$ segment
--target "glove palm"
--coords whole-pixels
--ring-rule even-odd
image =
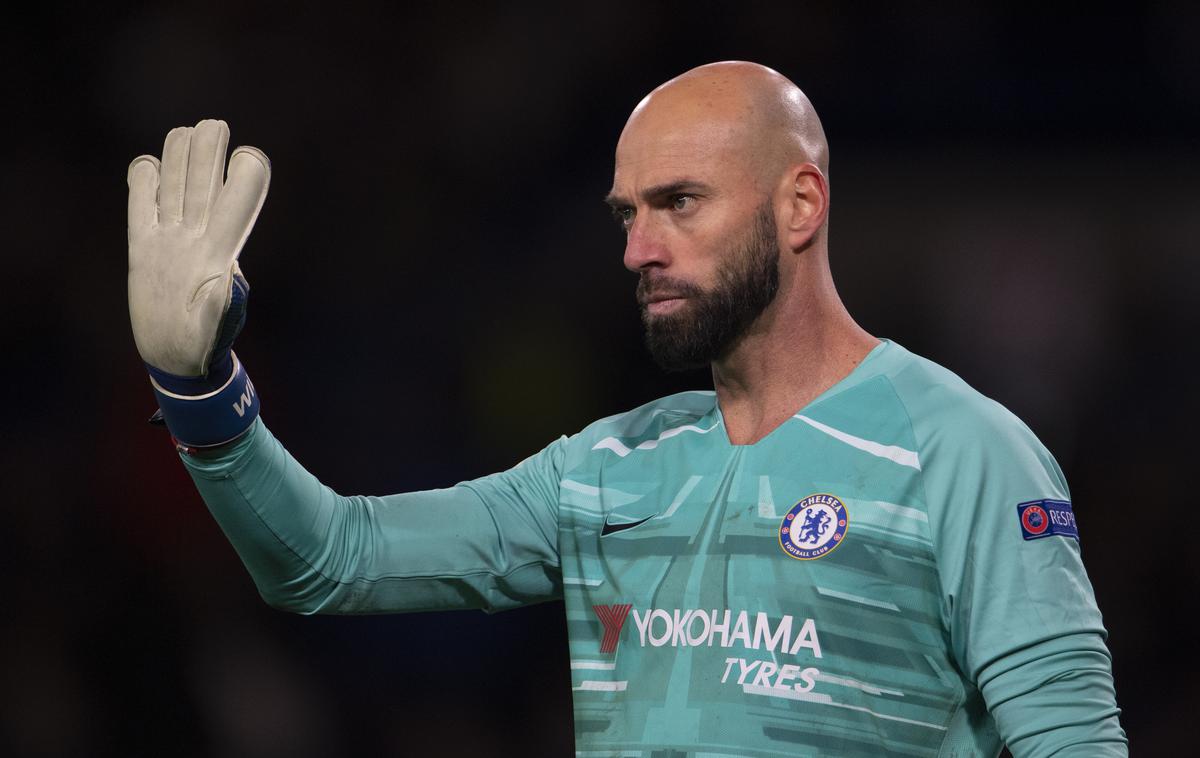
[[[251,147],[238,147],[229,159],[228,176],[223,180],[229,132],[224,121],[206,119],[193,128],[181,127],[170,131],[164,144],[162,160],[146,155],[136,158],[128,169],[129,299],[131,321],[137,348],[147,365],[178,377],[206,376],[227,351],[242,323],[247,286],[236,261],[261,209],[269,187],[270,164],[263,152]]]

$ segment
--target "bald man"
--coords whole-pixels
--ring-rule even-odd
[[[508,471],[441,490],[376,497],[340,497],[303,469],[257,418],[258,396],[230,347],[244,317],[246,287],[235,261],[265,197],[270,165],[253,147],[236,150],[222,185],[227,128],[215,120],[169,133],[161,161],[145,155],[130,165],[130,302],[134,331],[161,409],[199,490],[271,606],[302,613],[375,613],[457,608],[503,609],[558,598],[566,600],[578,754],[593,756],[996,756],[1005,743],[1015,756],[1125,756],[1101,619],[1082,564],[1067,484],[1050,454],[1020,421],[946,370],[858,327],[839,300],[828,265],[828,148],[819,120],[807,98],[787,78],[755,64],[723,63],[697,68],[657,88],[635,108],[619,140],[609,205],[626,234],[625,266],[639,275],[637,296],[651,353],[666,369],[711,365],[714,389],[668,396],[563,437]]]

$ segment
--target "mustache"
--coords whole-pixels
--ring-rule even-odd
[[[644,308],[648,303],[667,299],[678,298],[696,297],[704,294],[704,290],[698,286],[689,282],[652,271],[641,273],[636,290],[637,303]]]

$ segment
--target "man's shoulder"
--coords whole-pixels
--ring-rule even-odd
[[[990,460],[995,467],[1006,462],[1021,466],[1035,465],[1058,470],[1052,456],[1026,423],[998,401],[984,395],[955,373],[933,361],[895,346],[900,353],[884,373],[908,417],[923,464],[939,460],[953,468],[960,466],[965,459]]]
[[[1009,429],[1029,433],[1028,427],[1014,414],[999,402],[983,394],[954,372],[932,360],[916,354],[892,342],[890,359],[880,373],[884,375],[909,418],[918,441],[935,432],[973,435]]]
[[[658,438],[664,431],[692,424],[710,413],[716,404],[715,392],[708,390],[695,390],[676,393],[653,400],[630,410],[596,420],[571,438],[574,443],[583,445],[589,449],[595,445],[610,439],[617,440],[631,448],[648,440]]]
[[[648,429],[666,424],[671,425],[697,420],[711,412],[717,402],[715,392],[711,390],[691,390],[668,395],[648,402],[630,410],[599,419],[586,427],[581,433],[620,434],[624,436],[640,435]]]

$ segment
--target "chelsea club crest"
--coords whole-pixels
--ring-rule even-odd
[[[801,560],[810,560],[822,557],[838,547],[845,536],[848,526],[848,514],[845,504],[838,498],[829,494],[820,493],[808,496],[792,507],[782,520],[779,531],[779,541],[782,548],[791,557]]]

